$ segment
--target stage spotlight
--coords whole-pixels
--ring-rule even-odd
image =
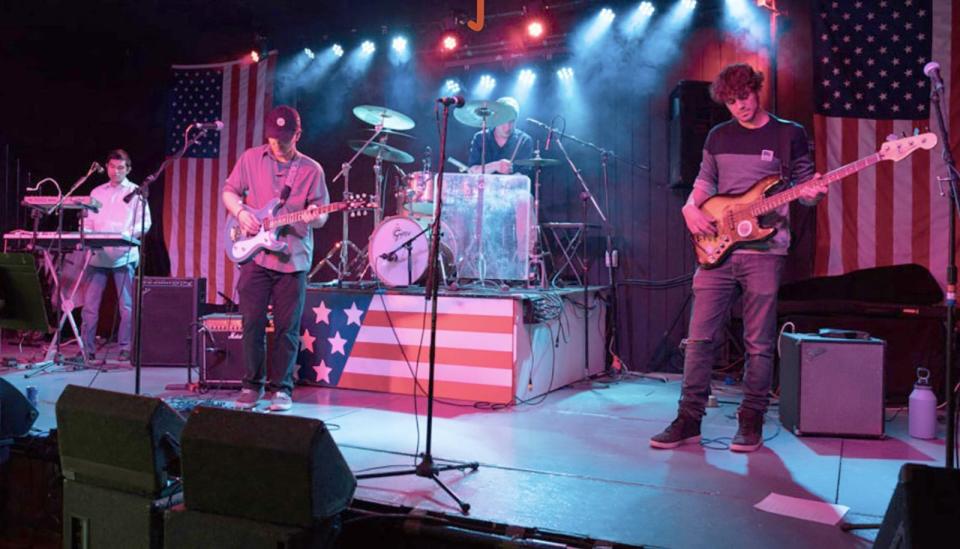
[[[519,74],[518,78],[518,82],[522,85],[529,86],[533,85],[536,79],[536,73],[530,69],[523,69]]]
[[[448,79],[445,83],[445,91],[450,94],[455,94],[460,93],[461,89],[462,89],[460,85],[457,81],[452,79]]]
[[[492,76],[488,74],[484,74],[480,78],[474,88],[472,95],[478,99],[488,99],[496,86],[496,79]]]
[[[445,33],[441,39],[441,49],[446,52],[452,52],[459,47],[459,38],[456,33],[449,32]]]
[[[337,44],[334,44],[331,49],[333,53],[336,57],[342,57],[344,54],[344,50],[341,45]]]
[[[392,49],[398,53],[404,53],[407,48],[407,39],[402,36],[398,36],[393,39],[392,44]]]
[[[311,50],[308,46],[307,48],[304,48],[303,52],[306,57],[310,59],[315,59],[315,54],[312,49]]]
[[[373,54],[376,50],[376,46],[372,41],[366,40],[361,44],[361,50],[364,54],[369,55]]]
[[[600,13],[599,20],[604,24],[608,24],[612,23],[616,16],[615,12],[609,8],[603,8]]]
[[[259,62],[261,58],[260,53],[256,50],[251,50],[250,55],[250,57],[253,63],[259,63]]]
[[[683,7],[689,10],[691,10],[695,9],[697,5],[697,1],[695,0],[683,0],[682,3]]]
[[[609,8],[603,8],[598,14],[583,26],[580,29],[577,33],[577,41],[581,43],[582,47],[588,48],[596,44],[606,33],[612,24],[616,16],[615,12]]]
[[[650,23],[655,8],[649,1],[644,1],[639,6],[622,24],[621,29],[626,36],[635,36],[641,34]]]
[[[570,67],[563,67],[557,71],[558,78],[562,81],[569,81],[573,79],[574,75],[574,70]]]
[[[535,39],[540,39],[544,36],[545,32],[545,25],[541,20],[535,19],[528,23],[527,28],[527,37]]]
[[[648,17],[652,16],[655,11],[655,7],[648,1],[643,1],[637,11],[641,16]]]

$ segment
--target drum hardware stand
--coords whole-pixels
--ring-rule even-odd
[[[408,251],[406,257],[408,276],[408,287],[413,286],[412,271],[412,244],[421,236],[433,228],[433,224],[424,226],[419,232],[402,242],[392,249],[386,252],[382,253],[379,257],[385,260],[392,261],[397,261],[397,252],[404,248]],[[445,286],[448,286],[448,274],[446,271],[446,267],[441,260],[439,266]],[[441,237],[444,235],[441,232]]]
[[[445,158],[446,132],[450,106],[444,103],[440,139],[440,155],[441,161],[438,173],[435,201],[435,214],[431,236],[427,275],[426,296],[431,302],[431,316],[427,410],[426,447],[419,463],[411,470],[356,475],[358,480],[365,479],[408,475],[412,474],[417,476],[431,479],[456,502],[462,513],[469,514],[470,504],[462,500],[438,478],[438,473],[454,470],[462,471],[469,470],[476,471],[480,465],[476,462],[442,465],[435,464],[432,452],[432,431],[436,360],[438,281],[437,268],[440,263],[440,241],[443,181],[443,158]],[[414,392],[418,388],[415,383]]]
[[[535,234],[534,253],[528,265],[527,287],[532,288],[535,286],[534,281],[534,276],[539,277],[539,287],[542,289],[547,289],[549,285],[546,273],[545,258],[545,248],[542,240],[543,238],[539,219],[540,201],[540,179],[542,166],[536,164],[534,175],[534,209],[532,222],[535,228]],[[534,159],[541,159],[538,141],[537,148],[534,152]],[[528,269],[536,264],[538,273],[536,275]]]
[[[342,215],[342,237],[325,256],[308,274],[308,280],[314,277],[323,266],[329,266],[335,273],[337,286],[341,288],[345,278],[349,277],[352,272],[352,266],[349,259],[349,253],[351,249],[358,255],[362,257],[364,252],[349,239],[349,216]],[[350,194],[349,185],[350,173],[353,164],[357,159],[383,131],[384,127],[382,121],[374,126],[375,131],[347,162],[342,164],[340,172],[333,178],[332,183],[343,177],[344,181],[343,198],[348,201]],[[373,200],[377,205],[374,222],[375,227],[379,222],[381,200],[380,185],[381,165],[380,153],[374,168],[377,177],[376,184],[376,195]],[[332,259],[339,251],[339,263],[335,265]]]

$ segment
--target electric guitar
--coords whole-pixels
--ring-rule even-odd
[[[701,211],[716,220],[717,235],[713,236],[692,235],[698,263],[705,270],[719,266],[731,252],[744,244],[770,239],[778,229],[760,226],[759,218],[800,197],[803,189],[818,184],[812,180],[767,197],[766,192],[780,183],[779,176],[771,175],[760,180],[744,193],[736,195],[715,195],[704,202],[700,207]],[[900,161],[918,149],[930,150],[938,144],[937,136],[931,132],[884,142],[879,152],[843,166],[822,175],[821,181],[830,184],[884,160]]]
[[[250,210],[260,223],[260,230],[255,234],[248,234],[240,226],[236,217],[230,216],[227,222],[225,234],[225,251],[231,261],[241,264],[248,262],[262,251],[277,253],[286,253],[288,244],[278,239],[280,230],[284,227],[296,223],[307,223],[316,219],[322,215],[339,211],[349,211],[351,217],[365,215],[367,210],[376,206],[367,200],[366,195],[350,196],[344,201],[288,213],[277,215],[281,199],[275,198],[260,210]]]

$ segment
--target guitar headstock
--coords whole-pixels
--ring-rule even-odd
[[[908,156],[915,151],[919,149],[929,150],[933,148],[937,145],[938,141],[936,134],[929,132],[921,134],[910,136],[890,141],[884,142],[881,146],[879,153],[883,160],[889,160],[898,161]]]
[[[349,214],[350,217],[358,217],[365,216],[372,209],[376,208],[377,205],[366,192],[357,194],[353,193],[348,193],[345,197],[344,201],[345,209]]]

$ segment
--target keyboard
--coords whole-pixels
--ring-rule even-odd
[[[85,209],[98,211],[102,204],[97,200],[89,196],[70,196],[65,199],[62,205],[63,209]],[[27,207],[46,210],[56,205],[59,200],[56,196],[29,196],[23,198],[21,205]]]
[[[62,237],[62,248],[76,248],[129,247],[140,246],[140,239],[118,233],[102,232],[87,232],[82,235],[78,232],[63,232]],[[14,230],[3,235],[5,247],[10,244],[17,244],[24,246],[34,243],[39,246],[48,247],[53,247],[57,245],[58,235],[57,231],[40,231],[35,233],[27,230]]]

